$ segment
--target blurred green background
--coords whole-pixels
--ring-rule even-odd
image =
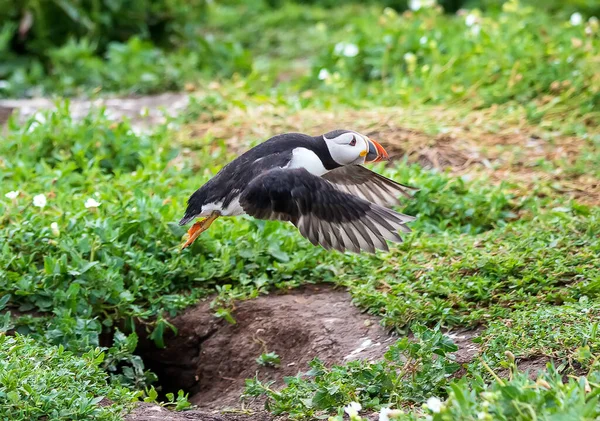
[[[227,0],[223,1],[191,0],[68,0],[28,1],[0,0],[0,97],[45,95],[50,94],[76,95],[97,92],[147,93],[183,88],[187,82],[254,73],[274,75],[272,81],[289,71],[314,66],[313,82],[323,65],[336,67],[331,54],[336,43],[346,40],[361,47],[357,57],[345,61],[340,72],[355,79],[392,79],[397,68],[404,66],[403,54],[417,50],[424,34],[439,44],[438,52],[442,55],[468,58],[484,47],[490,55],[502,54],[497,42],[508,42],[510,38],[493,39],[493,24],[486,44],[486,25],[475,27],[484,29],[481,38],[483,44],[474,47],[468,41],[462,46],[441,43],[449,36],[463,37],[465,33],[456,31],[457,12],[462,8],[480,10],[487,16],[499,15],[507,5],[503,0],[442,0],[438,2],[448,17],[416,21],[412,25],[404,19],[393,20],[383,10],[392,10],[399,14],[409,10],[425,9],[432,2],[425,0],[391,0],[345,1]],[[549,36],[557,29],[555,21],[566,21],[572,13],[579,13],[584,21],[600,11],[600,2],[593,0],[552,0],[543,2],[523,0],[521,6],[535,5],[537,13],[533,13],[519,25],[511,25],[499,29],[515,32],[541,30],[540,34],[531,33],[526,43],[512,47],[507,60],[519,60],[524,53],[530,60],[539,61],[538,55],[552,55],[560,52],[542,51],[537,53],[518,50],[535,48],[535,38]],[[430,64],[441,59],[423,50],[418,64]],[[400,44],[393,47],[390,36]]]

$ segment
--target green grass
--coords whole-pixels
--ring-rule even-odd
[[[560,306],[549,306],[545,305],[511,313],[510,318],[492,321],[478,340],[482,347],[482,354],[494,364],[504,359],[504,351],[509,350],[518,358],[543,357],[552,358],[580,371],[585,371],[594,364],[593,358],[600,350],[600,342],[598,334],[598,317],[599,313],[598,300],[591,300],[586,297],[582,297],[579,302]]]
[[[476,236],[458,236],[454,235],[414,238],[404,246],[402,253],[372,261],[372,265],[357,265],[358,273],[345,273],[343,281],[353,293],[357,304],[368,307],[382,316],[388,324],[402,327],[412,321],[444,322],[449,325],[474,325],[507,316],[512,310],[531,307],[539,303],[561,304],[565,302],[574,302],[585,297],[596,299],[600,285],[600,243],[597,237],[600,214],[594,209],[591,214],[578,216],[555,213],[543,214],[529,221],[520,222]],[[378,267],[374,274],[370,267]]]
[[[92,349],[80,356],[73,355],[61,346],[57,347],[44,345],[29,338],[19,335],[12,337],[0,334],[0,415],[3,419],[19,421],[38,419],[81,419],[109,421],[120,421],[122,412],[130,407],[136,398],[135,394],[123,386],[107,384],[107,374],[100,368],[104,356],[99,349]],[[107,406],[99,404],[105,397],[113,403]]]
[[[219,297],[214,304],[218,315],[228,317],[229,300],[311,282],[333,282],[349,287],[356,304],[383,318],[383,323],[402,331],[416,323],[468,326],[490,323],[481,338],[484,357],[495,367],[503,367],[502,351],[508,349],[518,356],[551,356],[571,364],[561,368],[565,373],[593,369],[597,347],[592,303],[589,318],[576,318],[576,303],[597,302],[600,278],[598,230],[600,219],[597,209],[565,202],[558,194],[544,197],[516,195],[511,184],[492,185],[485,178],[469,181],[401,162],[394,168],[377,168],[387,175],[422,189],[402,211],[419,216],[412,235],[389,252],[373,256],[341,255],[313,247],[289,225],[242,218],[219,221],[186,252],[178,250],[185,230],[175,224],[184,210],[185,197],[227,161],[223,148],[210,153],[209,139],[186,143],[188,150],[175,141],[176,135],[163,127],[150,134],[135,134],[126,123],[113,124],[100,111],[79,122],[71,120],[67,105],[60,105],[58,110],[40,115],[21,125],[11,122],[0,146],[3,193],[19,190],[17,198],[1,197],[0,238],[4,244],[0,252],[2,307],[16,315],[2,318],[4,327],[31,336],[44,344],[59,345],[80,355],[99,346],[101,335],[111,334],[117,326],[126,333],[117,331],[100,364],[114,384],[141,390],[155,380],[135,354],[137,340],[132,327],[143,322],[151,339],[162,347],[164,331],[173,327],[164,319],[218,289]],[[553,324],[535,331],[524,324],[549,318],[566,327],[547,340]],[[512,332],[499,335],[499,318],[515,318]],[[423,401],[431,394],[429,379],[413,387]],[[42,194],[47,198],[43,209],[34,205],[34,196]],[[372,398],[385,405],[389,398],[374,392]],[[343,403],[345,395],[323,409],[330,410]],[[517,340],[524,330],[530,335],[527,343]],[[85,208],[91,198],[101,205]],[[472,372],[484,370],[474,362]],[[547,311],[536,310],[541,303]],[[385,363],[380,370],[391,370]]]
[[[188,84],[204,91],[210,79],[229,77],[234,74],[245,75],[234,86],[254,95],[286,103],[290,107],[324,107],[343,104],[364,108],[375,102],[379,105],[464,104],[473,110],[501,104],[507,110],[517,109],[531,122],[557,130],[582,134],[599,124],[600,82],[596,70],[600,47],[600,27],[594,19],[573,26],[563,14],[555,15],[510,0],[501,10],[471,11],[467,17],[447,14],[428,8],[402,14],[376,5],[346,5],[333,12],[323,7],[288,4],[273,10],[233,5],[208,5],[206,23],[197,23],[197,29],[182,31],[185,36],[177,48],[165,51],[140,38],[109,44],[104,59],[97,56],[93,42],[85,39],[70,42],[49,52],[52,64],[49,75],[38,67],[20,68],[9,77],[0,89],[0,95],[27,95],[37,91],[70,95],[83,93],[114,92],[146,93],[172,89],[181,90]],[[239,25],[240,19],[253,25]]]
[[[465,16],[445,15],[430,9],[400,15],[376,5],[347,5],[338,9],[292,4],[256,10],[236,4],[212,4],[204,26],[186,28],[210,43],[191,36],[177,49],[167,51],[138,38],[109,44],[102,60],[87,40],[74,41],[48,52],[52,62],[49,74],[34,66],[17,70],[0,89],[0,95],[28,94],[32,86],[46,93],[150,92],[182,88],[190,82],[200,89],[220,77],[182,116],[145,134],[136,133],[128,122],[114,123],[98,110],[79,122],[72,119],[66,102],[21,124],[12,119],[0,139],[0,329],[18,336],[0,336],[0,419],[71,416],[119,419],[119,412],[134,399],[157,400],[156,379],[136,353],[139,332],[163,347],[170,317],[216,291],[214,313],[231,321],[231,301],[310,283],[329,283],[347,287],[358,307],[381,317],[384,325],[402,334],[414,330],[417,342],[399,341],[381,363],[359,362],[328,368],[314,361],[311,376],[288,379],[286,388],[277,392],[259,379],[248,381],[248,395],[267,395],[270,410],[300,418],[326,414],[340,420],[345,405],[358,400],[365,410],[377,411],[390,405],[405,412],[397,419],[535,419],[592,419],[598,415],[598,309],[600,285],[600,211],[588,202],[569,199],[562,192],[568,183],[591,189],[600,180],[599,82],[596,66],[600,53],[599,28],[595,20],[572,26],[566,17],[510,4],[502,11],[470,12],[478,31],[465,24]],[[502,132],[495,143],[511,156],[494,162],[506,173],[465,168],[463,177],[404,160],[375,170],[421,190],[397,209],[418,217],[404,243],[376,256],[341,254],[314,247],[289,224],[243,217],[219,220],[186,251],[179,251],[186,229],[178,226],[188,196],[233,157],[223,139],[210,134],[188,137],[197,122],[242,131],[241,140],[250,144],[263,140],[227,115],[254,118],[264,110],[273,110],[261,127],[275,132],[300,109],[318,114],[326,110],[379,109],[386,106],[410,107],[394,122],[427,135],[442,135],[456,126],[489,136]],[[573,134],[572,149],[551,159],[519,164],[528,149],[520,145],[503,145],[509,129],[534,134],[550,149]],[[478,357],[459,371],[450,354],[455,348],[439,331],[445,327],[481,327]],[[556,361],[537,383],[518,372],[513,358]],[[180,410],[189,406],[184,392],[163,404]],[[421,406],[434,396],[444,401],[438,413]],[[276,365],[277,355],[264,354],[259,361]],[[99,407],[98,396],[108,396],[115,405]],[[474,123],[467,118],[472,111],[486,122]],[[240,17],[254,25],[238,25]],[[437,115],[442,107],[454,113]]]
[[[403,339],[391,346],[382,362],[369,363],[362,361],[351,362],[343,366],[326,367],[318,360],[311,362],[309,371],[302,375],[286,378],[286,386],[278,391],[271,389],[269,383],[263,383],[256,379],[246,381],[245,396],[263,396],[267,398],[266,408],[276,415],[285,414],[293,419],[314,419],[326,413],[336,413],[330,420],[343,421],[345,412],[355,421],[370,419],[361,417],[379,411],[388,415],[389,419],[408,420],[450,420],[454,419],[507,420],[564,419],[593,420],[600,415],[600,395],[598,366],[586,377],[571,376],[567,383],[563,381],[560,370],[550,364],[535,381],[517,367],[513,355],[502,361],[509,371],[508,378],[502,379],[487,366],[481,369],[481,373],[492,374],[490,379],[477,374],[452,381],[452,376],[460,366],[454,362],[452,353],[456,348],[450,339],[442,335],[437,328],[432,330],[417,326],[414,330],[416,340]],[[358,404],[362,414],[353,414],[346,408]]]

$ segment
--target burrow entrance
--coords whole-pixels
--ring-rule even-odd
[[[158,349],[141,334],[138,351],[148,368],[158,375],[162,393],[175,392],[181,389],[189,393],[189,400],[205,414],[216,411],[241,409],[242,404],[240,400],[246,379],[257,376],[262,381],[275,381],[274,388],[283,386],[283,378],[308,371],[308,363],[316,356],[328,365],[341,364],[354,359],[377,361],[398,338],[386,331],[375,317],[365,313],[351,303],[351,297],[348,292],[328,286],[309,286],[290,291],[274,293],[251,300],[237,302],[233,313],[235,324],[216,318],[209,307],[210,301],[200,303],[170,321],[178,328],[178,335],[169,333],[165,339],[166,349]],[[477,335],[475,331],[451,334],[459,349],[456,355],[458,362],[469,362],[477,350],[471,339]],[[256,360],[264,352],[276,352],[282,361],[277,368],[261,366]],[[260,411],[265,403],[257,400],[243,403],[245,409]]]
[[[354,359],[376,360],[381,358],[387,349],[396,339],[380,326],[378,319],[362,312],[352,304],[350,295],[344,291],[322,286],[311,286],[284,293],[276,293],[250,300],[237,302],[233,314],[236,324],[214,317],[207,300],[189,309],[171,321],[178,329],[178,335],[170,334],[165,338],[166,349],[159,349],[147,340],[141,340],[138,350],[148,368],[157,374],[163,393],[176,392],[181,388],[190,394],[190,402],[204,410],[219,410],[240,408],[240,399],[246,379],[256,376],[262,381],[275,381],[275,387],[283,385],[283,378],[307,371],[309,362],[316,357],[328,364],[341,363]],[[281,359],[279,367],[264,367],[255,360],[264,352],[275,352]],[[262,409],[262,402],[246,402],[244,408]]]

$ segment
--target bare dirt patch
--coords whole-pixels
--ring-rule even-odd
[[[201,421],[274,421],[276,418],[265,412],[241,413],[222,413],[224,414],[213,413],[197,410],[174,412],[154,404],[141,403],[129,414],[125,416],[125,420],[130,421],[186,421],[190,420]]]
[[[234,315],[237,324],[231,324],[212,315],[207,301],[186,311],[172,320],[179,332],[177,336],[166,338],[167,348],[159,351],[149,343],[142,344],[141,354],[149,368],[157,373],[165,392],[183,389],[190,393],[190,401],[201,409],[208,410],[240,408],[240,396],[243,391],[245,379],[256,376],[265,381],[275,381],[275,387],[283,386],[283,377],[295,375],[308,370],[308,362],[317,357],[327,364],[342,363],[355,359],[379,360],[395,338],[386,332],[375,317],[363,313],[351,303],[351,297],[347,292],[326,287],[307,287],[284,294],[275,294],[237,303]],[[263,352],[275,352],[281,357],[281,364],[278,368],[261,366],[255,361]],[[262,408],[262,401],[244,407]]]
[[[382,108],[360,111],[344,109],[333,111],[304,110],[292,113],[274,106],[257,106],[242,110],[235,108],[221,114],[217,120],[195,122],[182,131],[182,138],[189,144],[195,138],[207,136],[219,140],[223,140],[234,153],[239,153],[277,133],[296,131],[315,135],[339,128],[354,129],[382,142],[389,151],[392,160],[407,157],[410,162],[417,162],[425,167],[448,171],[457,176],[468,174],[474,177],[485,176],[498,183],[506,181],[522,186],[516,193],[532,192],[532,187],[541,183],[552,184],[555,192],[578,199],[581,203],[600,204],[600,180],[586,175],[574,175],[563,172],[560,168],[574,163],[584,152],[586,141],[577,137],[545,132],[538,127],[530,126],[524,120],[500,122],[492,109],[471,112],[465,116],[453,110],[434,107],[415,110],[403,108]],[[552,163],[558,170],[549,171],[540,166],[540,162]]]
[[[380,360],[385,352],[398,338],[384,329],[377,318],[366,314],[352,304],[349,292],[328,286],[308,286],[299,289],[276,293],[250,300],[237,302],[233,313],[236,323],[231,324],[214,316],[208,301],[200,303],[170,321],[178,328],[178,334],[166,334],[166,349],[158,349],[146,339],[142,339],[138,350],[148,368],[158,374],[163,393],[184,389],[190,396],[189,401],[197,406],[198,411],[186,413],[188,418],[166,418],[170,420],[189,419],[219,420],[224,419],[270,419],[263,411],[264,400],[241,401],[245,379],[257,376],[262,381],[274,381],[274,389],[284,386],[283,378],[308,371],[308,363],[316,356],[329,366],[358,359],[373,361]],[[471,340],[480,332],[461,330],[449,333],[459,348],[456,354],[457,362],[468,363],[479,350]],[[280,356],[281,364],[277,367],[263,367],[255,360],[264,352],[274,352]],[[165,419],[157,408],[137,408],[135,413],[152,414]],[[251,418],[243,418],[245,413],[253,414]],[[220,418],[209,418],[220,414]]]
[[[497,117],[495,108],[471,111],[467,114],[452,108],[432,107],[413,109],[393,107],[362,110],[339,109],[334,111],[306,110],[291,112],[287,109],[270,105],[257,105],[243,109],[234,107],[226,111],[220,111],[187,126],[178,135],[184,144],[194,143],[194,139],[207,136],[216,140],[223,140],[233,153],[238,153],[278,133],[296,131],[313,134],[323,133],[338,128],[354,129],[381,141],[391,153],[391,159],[407,157],[410,162],[417,162],[425,167],[448,171],[455,175],[485,176],[495,183],[507,181],[519,186],[514,193],[518,195],[531,194],[534,186],[550,186],[553,193],[561,194],[590,205],[600,205],[600,180],[588,174],[572,174],[561,169],[566,165],[571,167],[585,152],[586,140],[545,131],[539,127],[528,125],[523,117]],[[74,119],[82,118],[93,108],[105,106],[109,116],[116,120],[127,116],[136,130],[146,130],[165,121],[165,114],[175,115],[183,111],[189,102],[189,95],[182,93],[167,93],[159,95],[123,98],[113,97],[91,100],[71,99],[71,108]],[[0,125],[16,109],[23,119],[42,109],[54,108],[54,103],[48,99],[0,100]],[[540,162],[551,163],[555,170],[546,170]]]
[[[90,100],[86,99],[70,99],[70,110],[72,117],[76,120],[86,117],[92,109],[97,109],[105,106],[108,117],[117,121],[127,118],[131,121],[132,127],[139,130],[146,130],[158,124],[164,123],[167,115],[175,116],[187,107],[189,96],[182,93],[165,93],[157,95],[130,97],[109,97]],[[0,100],[0,124],[4,123],[12,113],[18,110],[19,118],[24,120],[29,118],[39,111],[56,108],[54,100],[47,98],[34,98],[30,99],[8,99]]]
[[[526,358],[517,358],[515,362],[519,371],[526,372],[530,379],[534,380],[538,378],[541,372],[546,371],[546,366],[548,362],[552,361],[552,359],[546,356],[531,356]],[[497,372],[497,375],[501,378],[510,378],[510,373],[508,369],[502,369]]]

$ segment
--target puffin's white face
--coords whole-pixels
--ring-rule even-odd
[[[359,165],[368,162],[376,162],[389,157],[388,154],[380,144],[369,138],[356,132],[339,130],[323,135],[323,138],[334,161],[341,165]]]

